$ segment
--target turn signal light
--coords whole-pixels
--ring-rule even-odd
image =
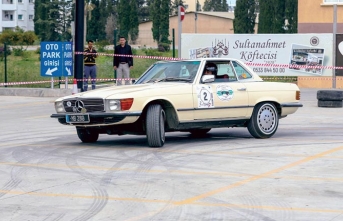
[[[300,96],[301,97],[300,91],[296,91],[296,100],[300,100]]]
[[[134,98],[133,100],[133,98],[128,98],[126,99],[121,99],[121,110],[129,110],[131,107],[133,103]]]

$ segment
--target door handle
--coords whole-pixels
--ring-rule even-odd
[[[241,91],[246,91],[246,88],[239,88],[236,90]]]

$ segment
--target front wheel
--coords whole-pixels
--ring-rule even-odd
[[[166,120],[165,112],[162,107],[158,104],[153,104],[155,105],[150,105],[147,110],[146,121],[146,133],[148,145],[151,147],[161,147],[164,145],[165,141],[165,118]]]
[[[99,134],[96,130],[89,128],[90,129],[84,128],[76,128],[77,132],[77,134],[80,140],[84,143],[92,143],[97,141],[99,136]]]
[[[278,115],[277,110],[274,104],[270,103],[261,103],[256,106],[255,107],[252,115],[250,120],[248,124],[248,130],[251,135],[256,138],[269,138],[273,136],[276,131],[278,127],[279,119]]]

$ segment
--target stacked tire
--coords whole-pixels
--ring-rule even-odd
[[[334,108],[338,107],[342,107],[343,94],[343,90],[319,90],[318,92],[317,90],[318,107],[330,107]]]

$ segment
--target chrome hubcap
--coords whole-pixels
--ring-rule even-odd
[[[258,113],[258,125],[261,130],[265,133],[267,134],[273,132],[276,126],[276,110],[271,105],[267,104],[261,107]]]

